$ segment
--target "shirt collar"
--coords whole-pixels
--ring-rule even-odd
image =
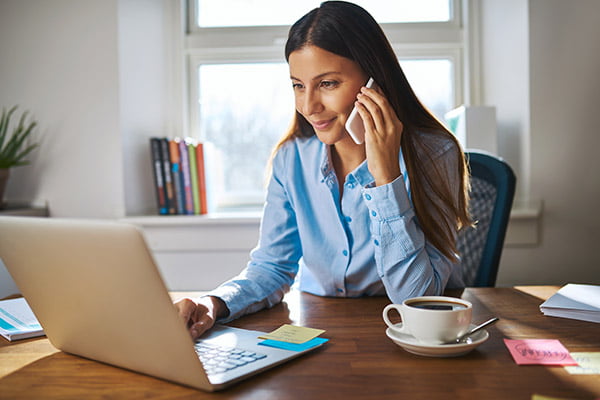
[[[323,144],[321,153],[320,158],[321,158],[320,165],[320,171],[323,179],[334,173],[333,166],[331,160],[331,146]],[[356,181],[360,184],[364,184],[365,185],[373,181],[373,177],[368,170],[367,162],[365,159],[358,167],[349,174],[349,179],[352,179]]]
[[[320,170],[322,177],[322,182],[335,171],[333,171],[333,166],[331,162],[331,151],[330,146],[321,143],[320,160]]]
[[[360,185],[364,187],[371,185],[375,181],[368,169],[367,159],[365,159],[356,169],[349,174],[349,179],[355,180]],[[320,166],[320,170],[322,177],[322,182],[329,176],[334,173],[331,161],[331,146],[321,143]],[[400,164],[402,174],[406,175],[406,168],[402,151],[400,151]]]

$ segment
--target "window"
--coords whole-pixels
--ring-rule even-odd
[[[187,0],[188,31],[185,40],[189,118],[189,136],[213,143],[221,161],[219,191],[213,196],[217,209],[261,206],[264,199],[266,178],[265,168],[273,146],[289,126],[294,110],[288,67],[284,60],[283,49],[290,25],[309,10],[319,5],[321,1],[241,0]],[[365,0],[356,2],[369,11],[382,26],[394,48],[408,79],[422,102],[441,119],[446,112],[462,103],[462,81],[463,34],[459,17],[459,0]]]
[[[219,1],[215,0],[197,0],[195,10],[194,21],[197,26],[202,28],[252,26],[267,26],[290,25],[312,8],[318,7],[321,1],[297,1],[291,2],[279,0],[262,0],[258,1],[238,0]],[[429,22],[450,20],[451,16],[450,2],[446,0],[393,0],[365,0],[367,1],[353,1],[369,11],[379,23]]]
[[[286,63],[267,63],[205,64],[198,67],[199,119],[199,129],[202,139],[210,142],[219,150],[223,168],[222,185],[225,190],[218,198],[221,206],[239,206],[243,204],[258,204],[263,202],[262,194],[265,181],[264,173],[266,162],[270,155],[274,145],[292,119],[294,107],[288,68]]]

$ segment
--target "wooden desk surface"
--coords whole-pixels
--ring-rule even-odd
[[[7,399],[120,399],[201,399],[208,398],[231,399],[440,399],[530,399],[533,394],[574,399],[600,399],[600,375],[570,375],[563,367],[517,366],[503,343],[503,338],[535,338],[558,339],[572,352],[600,352],[600,324],[542,316],[537,306],[558,288],[552,287],[522,287],[518,288],[474,288],[465,290],[462,297],[474,303],[474,321],[482,321],[493,315],[502,319],[489,329],[490,339],[465,356],[454,358],[431,358],[412,355],[396,345],[385,336],[385,325],[380,315],[388,300],[383,298],[340,299],[319,297],[296,292],[289,293],[281,305],[235,321],[231,325],[269,332],[284,323],[288,323],[325,329],[330,342],[321,349],[242,382],[222,392],[206,393],[59,352],[44,337],[11,343],[0,339],[0,399]]]

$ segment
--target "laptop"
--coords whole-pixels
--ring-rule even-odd
[[[0,256],[19,289],[29,304],[53,346],[65,352],[194,388],[210,391],[219,390],[248,377],[317,348],[295,351],[260,345],[262,332],[217,325],[195,343],[174,306],[141,232],[134,226],[126,223],[90,220],[23,217],[0,217]],[[214,368],[211,360],[197,354],[198,348],[220,346],[239,360],[233,368]]]

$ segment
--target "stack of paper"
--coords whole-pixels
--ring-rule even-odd
[[[540,309],[544,315],[557,317],[568,318],[592,322],[600,323],[600,286],[596,285],[572,284],[567,284],[545,302],[540,305]]]

